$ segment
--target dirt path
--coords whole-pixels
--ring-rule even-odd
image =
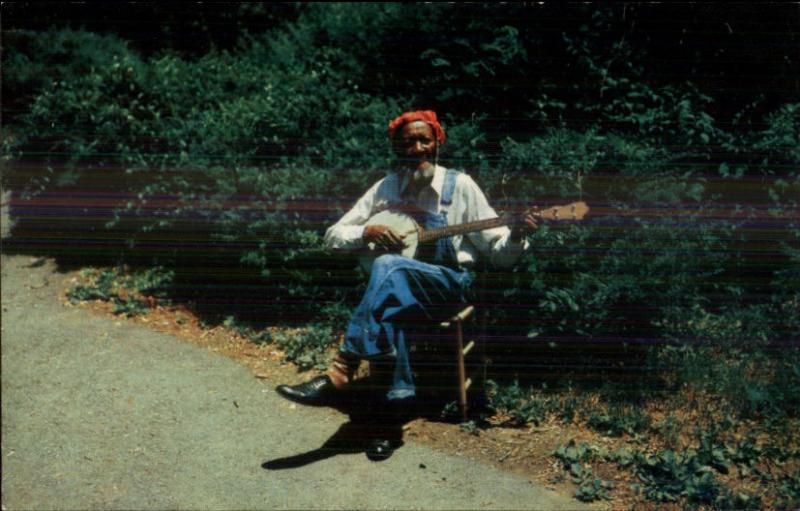
[[[2,509],[131,509],[412,508],[577,509],[581,503],[537,486],[528,479],[499,471],[463,456],[450,456],[410,442],[384,463],[369,462],[361,451],[336,448],[329,439],[347,435],[347,417],[329,410],[296,407],[273,393],[275,382],[255,379],[247,368],[210,351],[138,325],[61,305],[58,295],[66,275],[57,272],[52,260],[2,255]]]

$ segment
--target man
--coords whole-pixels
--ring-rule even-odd
[[[421,224],[428,228],[459,224],[496,217],[484,194],[468,175],[438,166],[438,150],[447,137],[433,111],[405,112],[389,124],[389,137],[398,162],[396,170],[373,185],[341,219],[326,231],[325,242],[330,249],[360,250],[369,245],[387,253],[374,260],[367,289],[348,326],[344,341],[327,374],[295,386],[279,385],[277,392],[288,399],[307,405],[322,405],[348,385],[361,358],[389,365],[392,380],[386,395],[392,409],[400,410],[416,395],[406,337],[409,329],[428,321],[441,321],[459,310],[471,283],[469,269],[484,255],[496,266],[511,266],[528,246],[524,236],[538,228],[533,209],[527,211],[522,222],[514,230],[502,227],[441,239],[419,260],[396,255],[403,246],[402,235],[386,225],[366,225],[375,213],[388,208],[411,209]],[[390,455],[394,445],[390,439],[376,438],[366,453],[372,459],[384,459]]]

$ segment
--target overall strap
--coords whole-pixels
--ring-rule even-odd
[[[401,180],[396,172],[391,172],[386,176],[382,185],[386,190],[386,196],[390,197],[389,204],[395,205],[401,202],[400,186]]]
[[[455,189],[456,180],[460,172],[452,169],[447,169],[443,184],[442,193],[440,199],[440,204],[446,211],[446,207],[451,205]]]

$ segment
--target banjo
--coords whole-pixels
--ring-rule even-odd
[[[521,217],[506,214],[493,218],[426,230],[421,226],[408,214],[391,209],[387,209],[372,216],[364,225],[385,225],[393,229],[403,238],[404,246],[400,251],[400,255],[411,258],[416,257],[419,245],[433,242],[441,238],[489,229],[506,225],[512,225],[521,221]],[[561,206],[554,206],[534,213],[537,218],[551,222],[570,221],[580,221],[590,209],[583,201]],[[375,258],[383,254],[376,249],[375,243],[367,243],[368,251],[360,257],[360,266],[367,272],[371,271],[372,264]]]

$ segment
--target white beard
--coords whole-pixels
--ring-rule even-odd
[[[432,179],[435,171],[435,166],[431,164],[426,162],[422,167],[414,170],[411,176],[411,181],[418,185],[428,184]]]

